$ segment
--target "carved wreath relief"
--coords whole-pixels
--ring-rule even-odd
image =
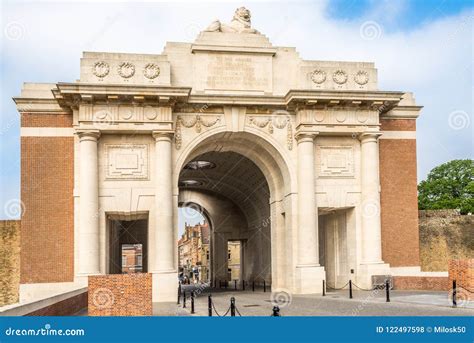
[[[324,70],[318,69],[314,69],[310,75],[311,81],[317,85],[321,85],[323,83],[327,80],[327,74]],[[339,85],[345,84],[348,80],[348,76],[347,72],[341,69],[337,69],[332,75],[333,82]],[[362,86],[368,83],[369,79],[369,75],[367,71],[360,70],[354,75],[353,79],[358,85]]]
[[[176,120],[175,133],[175,145],[177,150],[181,149],[182,143],[182,138],[181,127],[183,126],[186,128],[195,128],[196,133],[200,133],[202,129],[202,126],[209,128],[215,125],[221,121],[220,116],[205,116],[197,115],[185,116],[179,115]]]
[[[333,73],[333,81],[338,84],[340,85],[346,83],[348,78],[347,74],[345,71],[341,70],[338,70]]]
[[[135,73],[135,67],[132,63],[128,62],[122,62],[118,67],[118,74],[123,78],[128,78],[132,77]]]
[[[323,83],[326,79],[326,72],[321,70],[314,70],[311,74],[311,79],[314,83],[319,84]]]
[[[364,85],[368,83],[369,77],[367,72],[365,71],[358,71],[356,75],[354,76],[354,80],[357,84],[362,85]]]
[[[100,78],[102,78],[108,75],[109,73],[110,69],[109,65],[105,62],[103,61],[99,61],[95,63],[92,69],[93,74],[96,76]]]
[[[146,65],[143,71],[144,76],[149,79],[151,80],[154,79],[159,76],[160,72],[160,70],[159,66],[153,63],[150,63]]]
[[[287,148],[292,151],[293,143],[293,137],[291,119],[287,116],[278,115],[269,117],[265,116],[249,116],[249,125],[252,125],[262,129],[267,128],[269,134],[274,134],[274,127],[281,129],[287,128]]]

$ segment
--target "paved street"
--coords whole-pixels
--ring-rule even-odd
[[[328,292],[326,297],[319,295],[296,295],[287,297],[284,293],[280,299],[289,299],[290,303],[280,305],[282,316],[405,316],[474,316],[474,303],[463,303],[464,307],[452,308],[448,299],[447,292],[407,291],[391,291],[391,303],[385,303],[385,290],[373,291],[353,291],[354,299],[349,299],[348,290]],[[215,308],[220,315],[224,314],[230,306],[230,298],[235,296],[237,309],[242,316],[268,316],[272,313],[271,292],[264,293],[262,288],[255,292],[245,291],[222,290],[216,289],[211,292]],[[186,309],[182,307],[182,299],[179,306],[175,303],[161,304],[154,304],[154,315],[181,316],[190,316],[191,305],[188,297]],[[195,316],[208,316],[208,299],[209,289],[203,289],[193,286],[183,286],[188,295],[193,288],[196,292],[195,309]]]

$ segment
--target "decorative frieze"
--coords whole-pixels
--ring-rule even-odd
[[[358,109],[352,110],[340,108],[329,108],[327,109],[307,109],[298,111],[297,120],[298,124],[319,125],[372,125],[379,125],[378,113],[377,111],[368,109]]]
[[[78,122],[91,122],[98,125],[100,124],[102,129],[106,129],[108,125],[113,125],[123,123],[145,123],[168,122],[172,121],[169,107],[126,105],[102,105],[84,104],[80,106]]]

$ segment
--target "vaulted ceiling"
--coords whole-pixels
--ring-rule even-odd
[[[250,226],[259,225],[260,220],[266,220],[270,214],[269,207],[269,203],[270,191],[265,177],[260,169],[249,159],[244,156],[237,153],[228,151],[224,152],[211,151],[203,154],[192,160],[195,161],[206,161],[214,163],[216,167],[209,169],[183,169],[180,174],[180,189],[184,188],[200,190],[208,192],[216,193],[227,198],[240,208],[245,215]]]

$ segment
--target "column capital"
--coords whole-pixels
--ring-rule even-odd
[[[309,141],[313,142],[318,134],[320,133],[318,132],[300,131],[298,132],[296,132],[295,137],[298,143],[303,142],[309,142]]]
[[[378,139],[382,134],[381,132],[364,132],[360,134],[359,133],[358,139],[359,139],[361,143],[372,142],[376,142]]]
[[[174,133],[173,131],[152,131],[152,135],[156,142],[157,141],[171,141],[172,137],[173,137]]]
[[[80,140],[80,141],[89,140],[97,141],[101,134],[100,130],[87,130],[83,129],[81,130],[76,130],[76,134],[77,134]]]

